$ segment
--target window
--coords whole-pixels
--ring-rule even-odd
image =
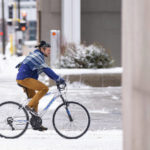
[[[35,21],[30,21],[28,25],[29,27],[29,40],[36,40],[36,35],[37,31],[36,30],[37,22]]]
[[[36,28],[36,23],[37,25],[36,21],[30,21],[29,23],[29,27],[31,28],[35,27],[33,28]]]

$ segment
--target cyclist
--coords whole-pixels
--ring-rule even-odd
[[[32,115],[33,117],[35,113],[36,115],[38,111],[38,105],[39,101],[48,91],[48,86],[47,86],[38,80],[38,78],[39,74],[43,72],[52,79],[60,84],[65,84],[65,80],[59,76],[51,69],[48,66],[45,62],[44,57],[48,57],[50,53],[50,45],[44,41],[42,41],[36,46],[34,47],[38,48],[33,52],[28,55],[23,61],[16,66],[16,68],[20,68],[19,69],[16,80],[18,84],[19,85],[24,88],[24,90],[29,98],[31,98],[31,99],[28,104],[28,105],[25,106],[26,109],[33,113]],[[47,128],[43,126],[38,127],[40,128],[34,128],[33,126],[33,129],[41,131],[46,130],[47,130]],[[37,94],[36,92],[37,90]]]

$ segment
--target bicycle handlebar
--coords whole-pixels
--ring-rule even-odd
[[[57,89],[60,91],[64,90],[66,87],[67,86],[66,83],[62,84],[58,83],[56,83]]]

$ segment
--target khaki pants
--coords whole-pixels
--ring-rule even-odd
[[[34,109],[37,113],[38,111],[38,107],[39,101],[48,91],[48,87],[46,85],[39,81],[32,78],[27,78],[23,80],[17,80],[17,83],[22,86],[23,86],[24,89],[28,97],[28,98],[32,98],[28,104],[29,107]],[[37,93],[35,92],[36,90],[37,92]]]

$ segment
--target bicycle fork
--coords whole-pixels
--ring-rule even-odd
[[[60,96],[62,100],[64,104],[65,102],[65,106],[67,107],[65,107],[68,117],[71,123],[72,121],[73,123],[73,119],[69,110],[68,105],[69,105],[63,97],[61,94]]]
[[[67,103],[65,108],[68,116],[68,117],[71,123],[73,120],[73,119],[67,105]]]

